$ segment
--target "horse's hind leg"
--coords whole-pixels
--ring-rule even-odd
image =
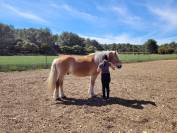
[[[59,95],[59,80],[57,80],[56,83],[56,87],[54,91],[53,97],[56,101],[58,99]]]
[[[65,98],[67,96],[64,95],[63,86],[63,77],[60,81],[60,86],[59,90],[60,98]]]

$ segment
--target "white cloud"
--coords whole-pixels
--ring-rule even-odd
[[[119,6],[116,6],[112,7],[112,10],[116,13],[118,13],[116,14],[123,18],[123,21],[127,23],[131,23],[129,22],[133,23],[131,22],[134,21],[132,22],[139,21],[141,20],[140,17],[137,16],[130,13],[127,8]]]
[[[165,43],[169,43],[173,41],[177,41],[177,37],[176,36],[166,37],[154,37],[149,34],[143,36],[135,37],[131,36],[127,34],[113,35],[106,35],[99,37],[94,36],[90,36],[82,35],[80,34],[81,37],[93,39],[98,41],[99,43],[104,44],[120,43],[124,43],[137,44],[145,44],[143,43],[149,39],[155,39],[158,43],[160,45]]]
[[[50,6],[54,8],[59,8],[59,5],[55,4],[56,3],[51,3]]]
[[[119,5],[117,4],[115,5],[112,4],[107,6],[102,6],[100,5],[96,6],[97,10],[98,10],[103,13],[107,14],[110,13],[108,14],[114,14],[115,17],[113,18],[115,22],[116,21],[118,23],[122,23],[127,25],[128,26],[132,26],[130,27],[134,29],[138,29],[142,30],[142,27],[146,26],[144,24],[144,22],[141,17],[134,14],[124,5]],[[113,15],[109,15],[111,16]]]
[[[151,12],[158,16],[160,19],[164,21],[169,25],[173,27],[177,27],[177,10],[175,10],[171,8],[164,8],[152,7],[154,8],[149,8]]]
[[[46,23],[47,21],[44,19],[34,14],[27,12],[18,10],[17,8],[8,4],[3,3],[3,7],[7,8],[8,10],[13,11],[11,12],[17,15],[17,16],[21,16],[22,17],[33,21],[38,22]]]
[[[95,16],[86,12],[78,10],[79,9],[74,8],[69,5],[65,4],[64,4],[59,7],[70,13],[71,16],[72,14],[72,16],[80,18],[94,22],[97,21],[98,17],[97,19],[97,16]]]
[[[127,34],[122,34],[118,35],[114,35],[116,36],[112,35],[106,35],[101,37],[97,37],[91,36],[79,35],[85,38],[88,38],[96,40],[101,43],[104,44],[119,43],[127,43],[136,44],[140,44],[144,42],[141,42],[145,40],[142,38],[133,37]]]
[[[170,36],[172,37],[161,38],[157,38],[158,45],[159,44],[169,43],[174,41],[177,42],[177,36]]]
[[[148,2],[145,4],[144,5],[152,14],[153,15],[157,18],[155,18],[156,20],[156,24],[160,30],[161,31],[165,33],[168,32],[173,31],[177,29],[177,10],[172,3],[174,2],[170,1],[165,1],[165,4],[162,0],[162,3],[148,3]]]

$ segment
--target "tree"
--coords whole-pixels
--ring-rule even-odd
[[[74,45],[72,48],[73,55],[74,54],[86,54],[86,52],[84,48],[85,47],[82,47],[78,45]]]
[[[87,53],[94,53],[95,51],[95,47],[91,46],[87,46],[89,47],[85,47]]]
[[[14,45],[16,41],[14,29],[12,26],[10,26],[3,24],[0,23],[0,54],[2,55],[6,54],[10,54],[11,51],[12,53],[14,49]]]
[[[91,40],[92,44],[96,49],[97,50],[104,50],[102,46],[102,45],[99,44],[98,41],[94,40]]]
[[[70,53],[71,55],[72,51],[72,47],[65,45],[61,45],[59,48],[61,53],[67,54]]]
[[[147,40],[144,44],[146,51],[147,52],[151,54],[154,54],[158,52],[158,47],[157,43],[154,39],[150,39],[148,40]]]
[[[104,50],[103,46],[100,44],[98,44],[100,43],[95,40],[91,40],[87,38],[87,39],[84,40],[84,42],[86,49],[91,46],[94,47],[95,50]]]
[[[43,43],[40,48],[41,52],[41,53],[47,55],[45,54],[50,54],[52,50],[50,46],[51,45],[49,45],[45,43]]]
[[[78,35],[71,32],[63,32],[59,37],[58,39],[59,45],[64,45],[71,46],[78,45],[83,47],[84,46],[83,41],[84,41],[83,38],[79,37]]]

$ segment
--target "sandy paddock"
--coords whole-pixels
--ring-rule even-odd
[[[96,91],[97,97],[92,99],[88,99],[89,76],[81,78],[70,75],[66,76],[64,82],[64,91],[68,99],[64,101],[60,101],[56,102],[52,101],[51,97],[47,92],[46,80],[50,70],[34,70],[19,72],[0,72],[0,132],[24,132],[28,133],[31,132],[55,132],[59,133],[64,132],[70,132],[74,133],[81,132],[87,133],[88,132],[93,133],[111,132],[115,133],[119,132],[123,133],[132,132],[136,133],[149,132],[161,133],[172,132],[177,132],[177,60],[169,60],[167,61],[159,61],[140,63],[124,64],[122,70],[111,71],[111,97],[109,101],[103,101],[101,98],[101,90],[100,75],[96,82]]]

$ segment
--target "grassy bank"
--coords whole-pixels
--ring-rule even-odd
[[[19,71],[32,69],[36,69],[49,68],[51,63],[53,59],[57,57],[57,56],[22,56],[0,56],[0,71]],[[138,62],[148,61],[161,60],[173,59],[177,59],[177,55],[176,54],[164,55],[159,55],[155,54],[149,55],[145,54],[147,55],[139,54],[141,55],[125,54],[121,54],[120,57],[121,61],[125,63]]]

